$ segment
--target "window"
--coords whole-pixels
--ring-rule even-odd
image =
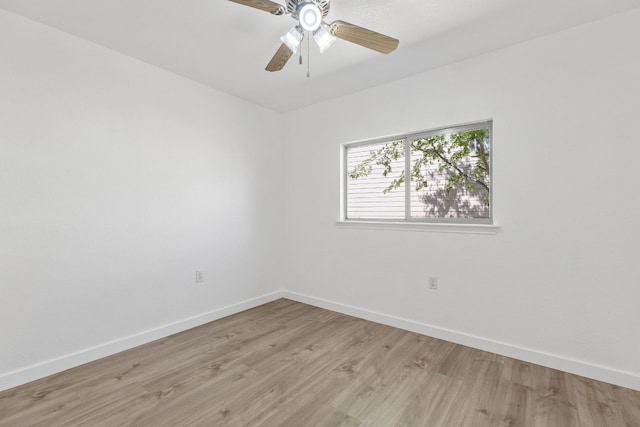
[[[492,200],[491,181],[492,159],[492,122],[488,121],[407,135],[343,145],[343,219],[357,221],[395,221],[443,223],[492,224]]]

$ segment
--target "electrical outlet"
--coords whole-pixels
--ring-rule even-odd
[[[437,290],[438,288],[438,278],[435,276],[430,276],[429,279],[429,289],[433,290]]]
[[[196,283],[200,283],[204,282],[204,271],[200,270],[197,270],[195,273],[195,281]]]

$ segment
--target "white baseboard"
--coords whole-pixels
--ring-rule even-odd
[[[640,379],[639,375],[589,363],[582,361],[509,344],[422,323],[315,297],[288,291],[278,291],[227,306],[196,316],[106,343],[13,371],[0,374],[0,391],[15,387],[68,369],[142,345],[150,342],[281,298],[285,298],[410,331],[525,361],[640,391]]]
[[[145,344],[158,339],[202,325],[207,323],[272,301],[283,297],[282,290],[271,293],[224,307],[179,321],[112,341],[46,361],[9,372],[0,374],[0,391],[15,387],[71,368]]]
[[[557,355],[547,353],[456,331],[377,312],[294,292],[283,291],[282,296],[288,299],[391,326],[478,349],[570,373],[640,391],[640,375]]]

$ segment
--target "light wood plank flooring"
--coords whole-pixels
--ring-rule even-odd
[[[0,393],[0,426],[353,426],[504,427],[522,426],[543,427],[640,427],[640,392],[626,389],[329,311],[282,299],[23,386]]]

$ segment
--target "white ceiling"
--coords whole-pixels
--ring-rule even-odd
[[[631,9],[640,7],[640,0],[333,0],[327,22],[341,19],[400,39],[400,48],[387,56],[339,39],[322,56],[312,42],[310,62],[312,77],[306,78],[306,64],[301,67],[293,56],[282,72],[270,73],[263,70],[280,44],[279,38],[295,24],[289,16],[277,16],[225,0],[0,0],[0,8],[29,18],[269,108],[285,112],[428,70],[456,61]]]

